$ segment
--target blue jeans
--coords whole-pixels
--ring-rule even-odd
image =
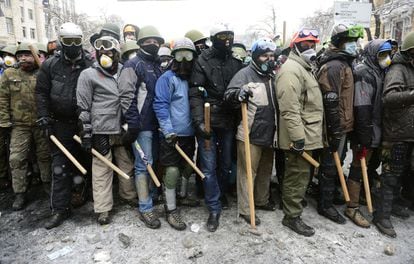
[[[135,183],[138,194],[139,206],[139,212],[148,212],[153,210],[153,204],[152,197],[150,194],[150,189],[149,184],[151,180],[145,164],[138,151],[136,147],[134,142],[132,146],[135,158],[134,166],[135,168]],[[153,137],[153,131],[142,131],[138,134],[137,141],[141,148],[144,153],[149,164],[153,165],[153,143],[152,145]]]
[[[205,149],[205,139],[201,138],[198,138],[198,143],[200,159],[200,168],[206,178],[203,181],[205,197],[205,202],[209,211],[212,213],[221,213],[221,204],[219,199],[221,194],[218,180],[217,171],[222,179],[227,181],[231,168],[231,149],[233,141],[233,130],[218,129],[214,129],[210,141],[210,149]],[[220,169],[216,171],[217,165],[217,158],[219,158]]]
[[[214,131],[215,138],[215,142],[219,144],[217,145],[218,149],[218,156],[217,177],[221,195],[223,195],[227,192],[229,187],[232,170],[232,149],[234,141],[234,136],[235,132],[231,129],[221,129],[215,128]]]

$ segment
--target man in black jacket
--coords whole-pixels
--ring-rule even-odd
[[[61,25],[58,40],[61,44],[62,48],[61,52],[56,54],[45,62],[41,66],[37,80],[35,92],[38,115],[37,123],[48,137],[53,134],[71,153],[76,155],[80,150],[80,146],[72,139],[73,135],[78,134],[77,119],[76,86],[80,72],[92,65],[92,61],[84,55],[82,48],[82,32],[79,26],[72,23],[66,23]],[[73,177],[77,171],[65,155],[54,145],[51,146],[52,164],[52,179],[51,202],[52,216],[45,226],[48,229],[56,227],[62,223],[70,214],[70,206]]]
[[[234,132],[234,116],[231,110],[223,101],[223,96],[226,88],[235,73],[242,68],[241,62],[233,57],[231,50],[234,38],[234,32],[223,26],[219,26],[211,30],[211,38],[213,45],[208,49],[203,51],[195,63],[190,82],[190,107],[198,141],[201,169],[206,177],[203,182],[204,186],[206,204],[210,213],[207,223],[207,227],[209,231],[213,232],[218,228],[221,209],[220,193],[222,193],[222,201],[226,202],[224,193],[231,170],[231,155]],[[211,133],[206,131],[203,110],[204,102],[210,103],[211,115]],[[205,142],[206,138],[211,141],[210,147],[206,149]],[[217,176],[215,171],[218,163]]]

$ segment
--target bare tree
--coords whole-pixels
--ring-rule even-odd
[[[302,27],[313,28],[318,30],[320,35],[319,34],[319,39],[323,42],[328,40],[330,36],[330,34],[334,25],[334,14],[333,7],[332,7],[324,11],[320,10],[316,11],[313,16],[307,17],[302,20]]]

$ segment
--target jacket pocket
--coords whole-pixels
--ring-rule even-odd
[[[266,146],[270,146],[273,144],[273,140],[275,129],[275,123],[271,122],[270,118],[274,118],[274,114],[270,107],[257,107],[257,108],[252,125],[250,129],[249,138],[252,144]]]
[[[94,132],[114,132],[119,131],[120,127],[120,122],[118,114],[118,111],[115,109],[95,109],[97,110],[92,110],[91,115],[92,115],[91,119],[92,127]]]
[[[322,123],[322,116],[319,116],[311,115],[309,116],[304,116],[302,117],[302,121],[304,125],[305,135],[305,145],[314,144],[318,142],[322,143],[322,134],[323,130]]]

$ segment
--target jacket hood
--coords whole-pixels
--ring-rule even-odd
[[[411,60],[407,55],[403,54],[399,51],[400,52],[397,52],[394,56],[392,60],[392,64],[410,64],[411,62]]]
[[[352,62],[355,58],[348,55],[344,53],[339,49],[331,44],[330,44],[328,48],[324,51],[318,59],[317,57],[317,63],[319,67],[320,67],[330,61],[335,60],[340,60],[352,65]]]
[[[368,65],[371,68],[381,71],[381,69],[378,62],[378,52],[382,45],[388,41],[381,39],[377,39],[370,41],[364,48],[363,57],[364,63]]]

